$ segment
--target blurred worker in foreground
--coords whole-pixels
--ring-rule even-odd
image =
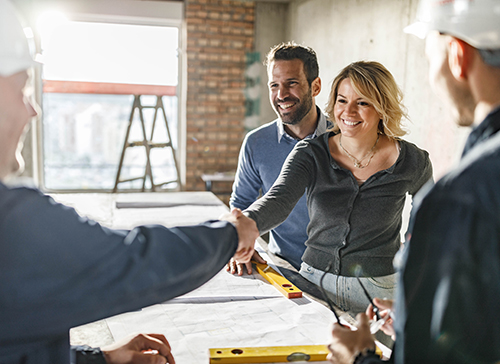
[[[197,226],[170,228],[159,226],[142,226],[129,231],[108,229],[94,222],[81,217],[72,209],[59,204],[36,189],[7,187],[3,182],[22,165],[19,145],[23,132],[31,119],[37,115],[36,106],[26,93],[29,69],[34,63],[30,55],[28,43],[14,8],[8,0],[0,0],[0,272],[0,363],[66,364],[70,362],[69,329],[82,324],[165,301],[196,288],[218,273],[232,256],[244,263],[249,261],[258,232],[254,222],[237,211],[224,217],[230,221],[211,221]],[[168,342],[162,335],[151,334],[138,336],[104,350],[84,349],[79,358],[94,363],[174,363]],[[238,243],[238,236],[249,236],[253,238]],[[142,353],[149,349],[155,350],[155,355]]]
[[[391,360],[398,363],[491,363],[500,361],[500,190],[500,25],[500,5],[497,0],[453,1],[421,0],[417,15],[418,22],[408,27],[405,31],[426,38],[426,54],[429,61],[430,82],[438,95],[449,101],[460,125],[474,127],[468,139],[459,165],[424,193],[417,197],[411,218],[407,244],[401,254],[402,262],[401,279],[396,296],[394,328],[396,333],[396,341]],[[368,318],[360,313],[357,332],[334,324],[330,360],[335,363],[350,363],[357,357],[356,363],[379,363],[373,352],[374,343],[369,331]]]

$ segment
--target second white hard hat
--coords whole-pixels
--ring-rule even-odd
[[[500,0],[420,0],[417,11],[416,22],[410,25],[403,30],[406,32],[424,38],[430,30],[434,30],[457,37],[468,43],[472,46],[479,49],[500,49]]]
[[[26,36],[15,8],[9,0],[0,0],[0,76],[6,77],[29,68],[36,64],[33,59],[28,40]]]

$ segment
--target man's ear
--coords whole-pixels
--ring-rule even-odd
[[[311,91],[312,97],[315,97],[320,93],[321,89],[321,81],[320,77],[315,78],[311,84]]]
[[[449,65],[452,74],[457,81],[466,80],[468,77],[469,70],[472,65],[474,52],[474,48],[465,42],[459,39],[452,37],[450,37],[448,57]]]

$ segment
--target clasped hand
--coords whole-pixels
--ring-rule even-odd
[[[236,227],[239,241],[237,250],[233,258],[240,263],[249,263],[254,252],[255,241],[260,235],[255,221],[244,215],[240,209],[235,208],[229,213],[225,214],[220,217],[220,220],[224,220],[232,223]]]

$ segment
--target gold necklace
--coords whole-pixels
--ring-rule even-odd
[[[339,142],[340,146],[342,149],[353,162],[354,166],[357,168],[362,169],[368,166],[372,159],[375,153],[375,151],[374,150],[379,140],[380,134],[377,134],[377,139],[375,143],[371,149],[360,159],[359,160],[349,153],[343,146],[341,140],[342,134],[340,134],[339,138]],[[365,165],[362,165],[362,161],[368,157],[370,154],[370,157]]]

